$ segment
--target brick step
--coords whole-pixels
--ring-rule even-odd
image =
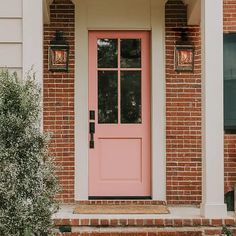
[[[131,218],[123,219],[125,218],[119,219],[101,219],[91,218],[89,219],[84,218],[80,219],[54,219],[55,226],[60,226],[65,225],[73,227],[110,227],[220,227],[225,225],[228,226],[236,227],[236,219],[208,219],[204,218],[188,219],[169,219],[171,218],[163,219],[158,218],[152,219],[139,219]]]
[[[58,233],[57,236],[99,236],[97,235],[104,236],[209,236],[213,236],[226,235],[228,234],[223,234],[222,228],[217,227],[219,228],[195,228],[191,229],[187,228],[177,229],[178,228],[166,229],[153,229],[153,230],[142,228],[139,230],[135,230],[117,231],[107,230],[103,232],[99,231],[100,230],[95,230],[76,232]],[[231,229],[232,235],[236,235],[236,229]]]
[[[67,236],[75,236],[79,235],[86,236],[92,235],[111,236],[120,236],[124,235],[131,236],[188,236],[194,236],[223,235],[222,232],[223,226],[225,226],[232,231],[234,236],[236,236],[236,219],[206,219],[200,218],[198,219],[59,219],[55,220],[55,229],[59,232],[68,232],[66,233],[58,233],[58,236],[64,235]]]

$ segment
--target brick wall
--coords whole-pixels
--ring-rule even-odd
[[[179,33],[176,29],[179,27],[186,26],[186,9],[181,0],[169,0],[166,6],[166,120],[167,124],[166,128],[167,160],[167,199],[169,204],[199,204],[201,201],[201,91],[200,30],[198,26],[194,26],[188,27],[190,39],[195,44],[195,62],[194,73],[178,73],[174,71],[174,47],[175,41],[179,39]],[[44,130],[52,132],[51,151],[61,168],[58,174],[61,185],[61,192],[57,198],[65,202],[72,202],[74,198],[74,5],[68,0],[54,0],[51,10],[51,24],[44,26]],[[49,43],[53,38],[56,30],[63,31],[66,39],[70,45],[70,58],[69,73],[52,73],[48,71],[48,47]],[[225,137],[225,191],[231,190],[234,182],[236,182],[236,135],[228,133]],[[236,0],[224,0],[224,32],[236,32]]]
[[[236,183],[236,134],[225,134],[225,186],[225,192],[232,190],[233,188],[234,183]],[[224,32],[227,33],[232,32],[236,33],[236,0],[224,0]]]
[[[173,61],[173,46],[176,39],[178,39],[178,34],[175,29],[186,24],[186,8],[180,0],[169,0],[166,6],[166,70],[167,124],[166,128],[167,142],[167,199],[169,203],[179,204],[183,203],[198,204],[201,200],[201,110],[201,88],[200,35],[200,31],[199,27],[189,27],[191,37],[196,47],[195,68],[194,73],[177,73],[172,69],[174,68]],[[236,184],[236,134],[224,134],[225,145],[224,149],[225,157],[225,192],[232,190],[235,182]],[[232,32],[236,33],[236,0],[224,0],[224,33]]]
[[[51,16],[51,21],[49,25],[44,25],[44,84],[43,82],[44,90],[44,130],[48,131],[52,134],[52,138],[50,148],[52,155],[56,157],[56,162],[60,168],[58,174],[61,186],[61,191],[57,198],[61,201],[68,202],[72,202],[74,198],[74,5],[68,0],[54,0],[54,1],[50,8]],[[53,73],[48,71],[48,45],[53,38],[56,30],[63,31],[65,38],[69,43],[70,46],[69,73]]]
[[[178,27],[186,26],[187,16],[186,6],[179,0],[169,0],[166,5],[166,140],[167,174],[167,200],[169,204],[199,204],[201,201],[201,80],[200,31],[199,26],[188,26],[189,34],[189,39],[195,44],[195,61],[194,72],[177,73],[174,69],[174,49],[175,41],[179,39],[180,34],[177,30]]]

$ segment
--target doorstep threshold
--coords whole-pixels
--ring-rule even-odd
[[[93,218],[100,219],[202,219],[201,215],[200,214],[200,209],[199,207],[191,206],[169,206],[168,208],[170,212],[169,214],[146,214],[148,215],[142,214],[106,214],[73,214],[74,209],[76,205],[77,204],[61,204],[60,207],[59,211],[55,214],[53,215],[53,219],[95,219]],[[228,212],[228,217],[227,215],[226,219],[235,219],[235,215],[234,212]]]

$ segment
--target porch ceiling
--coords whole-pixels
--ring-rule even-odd
[[[187,5],[188,9],[188,24],[191,25],[198,25],[200,24],[201,6],[201,0],[183,0],[183,2]],[[43,11],[44,19],[44,24],[46,24],[50,23],[50,12],[49,7],[51,3],[52,5],[53,0],[43,0],[43,5],[44,13]],[[73,0],[71,1],[75,3],[76,0]],[[167,2],[167,0],[163,0],[166,2]]]
[[[200,24],[201,8],[201,0],[183,0],[183,1],[187,6],[187,13],[188,21],[188,25],[198,25]]]
[[[53,0],[43,0],[43,12],[44,24],[49,24],[50,22],[50,5],[52,4]],[[78,0],[71,0],[75,5],[75,2]],[[166,3],[169,0],[161,0]],[[193,0],[194,3],[195,0]],[[185,0],[187,1],[189,0]]]
[[[201,0],[183,0],[183,1],[187,6],[188,4],[188,24],[191,25],[198,25],[200,24],[201,6]],[[50,23],[50,12],[49,7],[51,3],[52,5],[53,0],[43,0],[43,14],[44,24],[46,24]],[[74,4],[76,0],[72,0],[72,1]],[[167,2],[167,0],[162,0],[165,2]]]

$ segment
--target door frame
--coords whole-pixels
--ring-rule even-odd
[[[166,200],[166,175],[165,124],[165,39],[165,1],[149,0],[151,5],[150,10],[151,19],[150,20],[150,26],[143,28],[136,28],[133,30],[149,30],[151,35],[150,52],[151,50],[151,169],[152,173],[151,176],[152,200]],[[127,23],[127,28],[124,27],[120,28],[88,27],[87,10],[87,0],[81,0],[75,2],[75,180],[74,178],[75,184],[75,200],[88,200],[88,152],[89,148],[88,137],[88,126],[89,122],[88,109],[88,34],[89,30],[132,30]]]

